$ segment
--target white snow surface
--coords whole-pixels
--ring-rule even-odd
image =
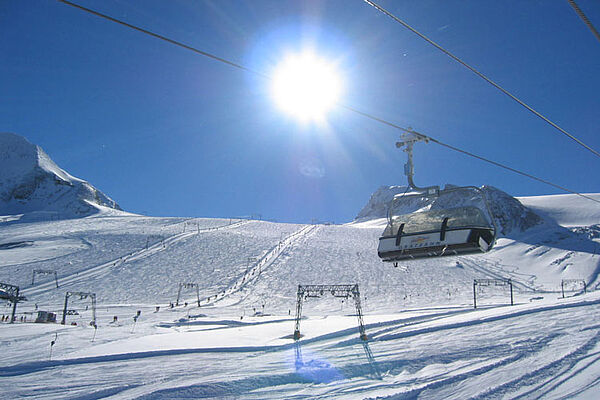
[[[0,282],[18,285],[28,300],[18,304],[16,323],[0,322],[0,375],[3,398],[62,399],[313,399],[468,399],[597,399],[600,392],[600,300],[598,273],[600,269],[600,237],[593,204],[580,203],[567,196],[519,199],[526,207],[541,216],[541,220],[523,230],[516,223],[488,254],[406,262],[396,268],[379,260],[375,249],[386,219],[341,225],[305,225],[234,219],[158,218],[103,212],[85,218],[51,221],[0,220]],[[293,340],[297,284],[351,284],[358,283],[368,342],[359,340],[354,300],[327,296],[305,299],[298,342]],[[70,297],[66,325],[32,323],[36,309],[56,312],[60,323],[66,291],[95,293],[97,297],[97,330],[89,325],[92,315],[90,298]],[[511,307],[509,286],[477,286],[477,309],[473,309],[473,279],[512,279],[514,303]],[[56,270],[60,282],[57,290],[53,276],[41,275],[31,285],[33,269]],[[179,306],[175,304],[180,283],[197,283],[200,307],[195,288],[183,287]],[[562,279],[575,279],[564,284],[565,298],[560,290]],[[8,315],[12,308],[6,303],[1,314]],[[503,210],[522,210],[503,205]]]
[[[553,219],[561,225],[570,227],[573,226],[588,226],[600,224],[600,203],[595,203],[590,200],[574,194],[565,194],[563,195],[555,195],[524,197],[519,197],[518,200],[530,209],[539,214]],[[600,202],[600,194],[583,194],[586,196]]]

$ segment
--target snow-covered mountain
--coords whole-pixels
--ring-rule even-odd
[[[0,283],[19,286],[27,301],[18,303],[14,325],[7,322],[12,310],[9,303],[0,314],[0,370],[4,398],[69,399],[98,398],[124,399],[227,398],[252,399],[290,398],[359,399],[569,398],[596,399],[600,380],[600,327],[595,316],[600,310],[600,204],[572,195],[515,198],[495,188],[483,187],[501,234],[489,253],[409,261],[397,268],[378,259],[377,248],[389,201],[406,187],[380,188],[359,215],[362,221],[343,225],[301,225],[248,220],[193,218],[154,218],[106,210],[115,203],[88,184],[59,169],[40,148],[15,135],[2,134],[0,144],[1,214],[28,210],[85,215],[86,210],[102,210],[97,217],[8,223],[0,217]],[[298,284],[358,284],[367,342],[359,340],[353,298],[337,297],[327,290],[303,300],[300,341],[293,341]],[[472,204],[480,207],[478,196],[465,190],[430,201],[416,198],[402,204],[402,213]],[[60,322],[63,311],[66,325],[31,323],[40,310],[56,313]],[[488,286],[473,287],[475,279],[495,280]],[[600,193],[589,195],[600,202]]]
[[[24,137],[11,133],[0,133],[0,215],[31,214],[43,217],[75,218],[90,215],[107,208],[117,210],[121,210],[117,203],[89,183],[73,176],[62,169],[44,152],[42,148],[29,142]]]
[[[500,235],[506,236],[512,233],[522,232],[541,223],[544,219],[527,207],[523,205],[520,201],[501,190],[491,186],[480,187],[487,198],[491,212],[500,231]],[[467,205],[475,205],[488,214],[482,198],[475,190],[458,190],[439,197],[424,198],[420,197],[408,197],[396,203],[395,211],[401,214],[406,214],[419,211],[452,208]],[[405,186],[382,186],[372,194],[370,199],[357,216],[355,221],[362,222],[377,219],[386,218],[391,202],[396,195],[406,193],[407,189]],[[455,187],[446,184],[446,189]]]
[[[360,211],[356,217],[355,220],[359,222],[367,221],[373,219],[386,218],[387,216],[389,206],[395,195],[404,193],[408,190],[406,186],[381,186],[373,193],[367,203]]]

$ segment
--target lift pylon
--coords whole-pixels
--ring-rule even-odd
[[[56,270],[52,270],[34,269],[32,273],[32,280],[31,285],[33,286],[35,282],[35,279],[36,275],[54,275],[56,288],[59,288],[57,276],[57,272]]]
[[[200,307],[199,286],[197,283],[179,283],[178,292],[176,302],[176,307],[177,305],[178,307],[181,294],[183,288],[190,289],[196,288],[197,301],[198,307]]]
[[[10,322],[11,323],[15,322],[15,318],[17,303],[27,299],[23,296],[19,295],[20,290],[19,286],[9,284],[0,282],[0,299],[11,301],[13,305]]]
[[[92,320],[89,325],[96,326],[96,294],[87,292],[73,292],[67,291],[65,297],[65,299],[61,324],[65,325],[66,321],[66,317],[69,298],[73,296],[79,296],[80,300],[84,299],[89,298],[91,299],[92,307]]]
[[[587,293],[587,284],[585,280],[583,279],[562,279],[561,282],[561,288],[562,298],[565,298],[565,286],[567,286],[577,284],[582,286],[584,294],[585,293]]]
[[[476,294],[477,286],[509,286],[510,292],[510,298],[511,306],[514,305],[513,286],[511,279],[474,279],[473,284],[473,293],[474,309],[478,308],[477,307],[477,296]]]
[[[364,341],[368,340],[365,330],[364,325],[362,309],[360,299],[360,294],[358,284],[352,284],[348,285],[298,285],[296,312],[294,335],[293,334],[294,340],[300,340],[300,324],[303,302],[305,298],[313,297],[318,298],[329,293],[333,296],[347,299],[351,297],[354,299],[360,337]]]

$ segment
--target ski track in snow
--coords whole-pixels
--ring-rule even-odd
[[[318,226],[314,225],[307,225],[278,242],[273,248],[247,268],[246,272],[230,287],[224,290],[219,294],[215,296],[220,306],[229,306],[239,304],[242,300],[232,301],[226,302],[222,301],[227,297],[231,298],[231,295],[238,294],[248,286],[257,281],[265,270],[273,265],[276,260],[283,254],[285,250],[291,248],[296,243],[318,230]]]
[[[192,236],[207,232],[238,227],[249,221],[241,221],[218,227],[205,228],[200,230],[184,232],[170,236],[148,247],[123,255],[118,258],[78,272],[69,276],[60,277],[60,285],[72,285],[83,281],[92,280],[107,274],[112,270],[122,266],[123,264],[149,257],[159,252],[165,251],[171,246]],[[34,288],[26,289],[25,293],[28,295],[38,295],[54,288],[54,282],[47,282],[37,286]],[[175,223],[171,225],[178,225],[181,223]]]

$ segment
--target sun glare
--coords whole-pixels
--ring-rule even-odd
[[[313,53],[303,53],[296,55],[289,55],[276,67],[272,83],[272,91],[275,101],[280,108],[304,121],[314,120],[322,120],[327,112],[335,105],[339,98],[341,90],[341,82],[340,75],[333,64],[318,58]]]

